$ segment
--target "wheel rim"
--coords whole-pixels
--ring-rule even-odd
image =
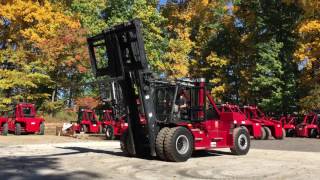
[[[238,139],[238,143],[239,147],[241,150],[245,150],[246,149],[248,145],[248,141],[247,137],[243,134],[241,134]]]
[[[176,141],[176,149],[179,154],[186,154],[189,149],[189,142],[188,138],[184,135],[180,135],[180,137],[179,135]]]

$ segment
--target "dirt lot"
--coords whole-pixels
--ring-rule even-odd
[[[120,150],[118,141],[105,141],[96,139],[92,140],[82,140],[66,137],[44,136],[29,136],[17,136],[0,137],[0,179],[57,179],[61,180],[74,179],[172,179],[263,179],[319,179],[320,175],[320,139],[305,139],[291,138],[284,141],[273,140],[265,141],[252,141],[252,148],[247,156],[237,156],[229,155],[227,150],[205,155],[197,156],[184,163],[171,163],[159,161],[124,157]]]

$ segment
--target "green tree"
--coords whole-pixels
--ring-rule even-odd
[[[163,25],[166,20],[157,9],[157,4],[158,4],[156,0],[121,0],[123,1],[115,0],[107,0],[107,7],[105,11],[107,25],[110,26],[133,19],[138,18],[142,21],[143,25],[143,32],[147,57],[151,66],[157,71],[160,71],[164,69],[164,62],[162,57],[166,49],[168,41],[165,37],[163,30]]]

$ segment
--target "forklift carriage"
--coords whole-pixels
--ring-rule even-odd
[[[156,79],[149,67],[146,57],[141,29],[141,23],[138,19],[133,21],[115,26],[102,32],[102,33],[87,39],[89,48],[89,52],[93,71],[97,78],[104,76],[108,76],[112,81],[116,81],[120,84],[122,91],[122,95],[128,116],[128,130],[122,134],[120,141],[122,150],[130,156],[144,157],[149,155],[158,157],[163,160],[177,162],[185,161],[190,158],[194,150],[211,150],[215,148],[230,148],[233,153],[239,155],[243,155],[248,153],[250,145],[250,136],[246,130],[234,125],[234,112],[220,112],[216,106],[213,99],[209,94],[208,85],[203,79],[188,82],[180,81],[176,81],[170,82]],[[140,121],[141,113],[145,118],[145,124]],[[137,96],[141,105],[137,104]]]

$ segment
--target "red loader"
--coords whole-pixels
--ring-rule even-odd
[[[284,128],[286,133],[286,137],[294,137],[296,134],[296,126],[297,118],[293,116],[289,115],[287,116],[285,116],[281,117],[279,121],[282,123],[283,128]]]
[[[319,132],[319,123],[318,116],[317,114],[312,112],[304,116],[302,123],[298,124],[296,127],[296,135],[299,137],[304,137],[315,138],[318,136]]]
[[[89,109],[87,109],[79,108],[78,116],[78,120],[77,121],[74,125],[73,127],[76,132],[93,133],[102,133],[102,125],[100,121],[99,122],[94,111]]]
[[[282,124],[278,121],[274,120],[271,118],[266,117],[263,112],[259,110],[256,106],[245,106],[244,108],[244,112],[249,119],[254,122],[259,123],[261,124],[264,129],[266,134],[265,139],[268,139],[273,136],[276,139],[284,139],[285,135],[285,131],[282,126]]]
[[[20,103],[15,106],[14,110],[9,112],[8,115],[8,128],[9,132],[14,132],[16,136],[17,135],[21,135],[23,133],[27,133],[25,134],[32,133],[37,133],[40,135],[44,135],[45,127],[44,123],[44,119],[40,117],[38,117],[37,118],[35,105],[30,103]]]
[[[118,119],[114,118],[112,111],[113,110],[103,110],[103,114],[100,116],[100,120],[102,123],[103,130],[106,136],[106,139],[111,140],[115,139],[116,138],[120,138],[121,135],[126,131],[128,127],[128,123],[126,121],[126,116],[123,116]]]

